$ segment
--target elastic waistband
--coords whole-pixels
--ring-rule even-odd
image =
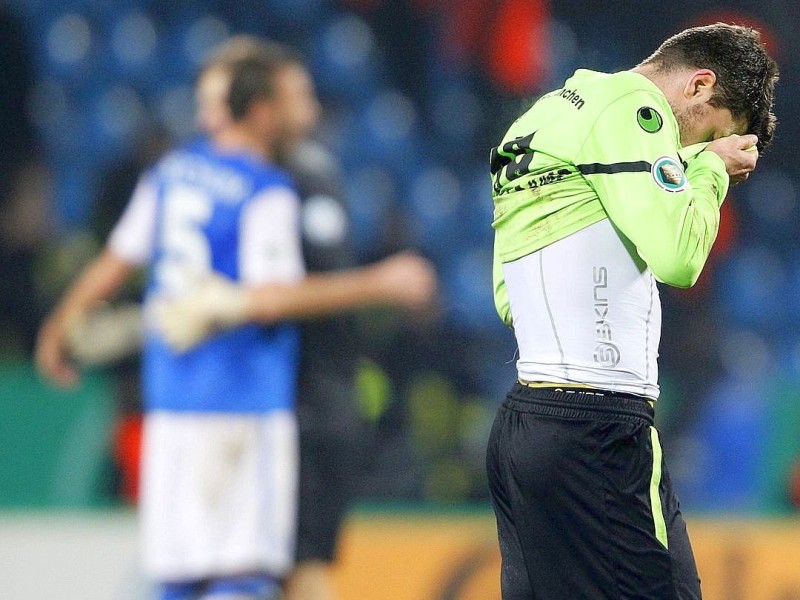
[[[508,408],[523,412],[529,412],[547,416],[576,419],[615,420],[635,421],[642,420],[652,425],[654,420],[654,410],[650,400],[644,397],[590,388],[562,386],[554,387],[531,387],[517,382],[508,393],[504,405]]]

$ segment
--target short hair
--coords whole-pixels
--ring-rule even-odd
[[[728,108],[735,119],[745,119],[748,124],[747,132],[759,136],[758,149],[762,150],[768,146],[773,137],[777,121],[772,111],[775,85],[778,79],[778,68],[776,63],[767,53],[760,40],[760,33],[752,28],[722,23],[687,29],[669,38],[649,57],[640,64],[652,65],[663,71],[669,71],[683,67],[711,69],[717,77],[714,94],[710,102],[713,107]]]
[[[274,96],[274,75],[283,68],[292,65],[303,66],[303,61],[297,53],[287,46],[251,36],[240,35],[231,38],[212,51],[202,69],[200,75],[213,69],[225,69],[230,75],[230,81],[227,101],[233,121],[239,121],[244,117],[253,101],[260,100],[268,100]]]
[[[244,34],[240,34],[231,37],[213,49],[203,64],[202,71],[217,67],[225,68],[238,61],[250,58],[260,58],[267,61],[279,60],[283,63],[295,63],[302,66],[304,62],[299,54],[288,46],[257,36]]]

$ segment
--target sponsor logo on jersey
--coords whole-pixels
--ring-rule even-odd
[[[660,114],[654,109],[650,107],[641,107],[637,112],[637,121],[639,125],[645,132],[652,133],[658,132],[663,127],[663,120]]]
[[[608,269],[602,266],[593,268],[593,293],[595,320],[596,346],[593,354],[594,362],[603,367],[610,368],[616,367],[620,362],[621,354],[617,345],[613,343],[613,335],[612,326],[608,319],[609,309],[609,303],[607,291],[608,283]]]
[[[651,169],[651,173],[657,185],[663,189],[670,192],[682,192],[686,187],[687,183],[687,179],[682,166],[678,161],[671,157],[666,156],[658,159],[654,162]]]

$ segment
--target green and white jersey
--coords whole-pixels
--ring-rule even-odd
[[[656,398],[658,394],[656,359],[661,327],[661,312],[656,280],[679,287],[690,287],[698,277],[718,231],[720,206],[727,192],[728,179],[722,159],[700,145],[681,150],[678,125],[663,93],[646,77],[630,71],[613,74],[579,70],[561,88],[542,97],[512,125],[500,145],[491,152],[491,168],[494,202],[495,256],[494,284],[497,309],[505,323],[514,327],[520,353],[518,369],[521,380],[584,384]]]

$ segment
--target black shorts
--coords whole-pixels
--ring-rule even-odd
[[[324,432],[308,431],[300,434],[300,459],[296,558],[297,562],[314,561],[332,562],[335,558],[338,537],[345,517],[357,490],[357,479],[360,474],[359,447],[357,440],[330,435]]]
[[[699,600],[700,584],[686,528],[668,476],[653,420],[653,409],[646,400],[630,395],[566,388],[561,390],[534,388],[516,384],[498,411],[490,436],[487,455],[487,468],[502,557],[501,583],[503,600]]]

